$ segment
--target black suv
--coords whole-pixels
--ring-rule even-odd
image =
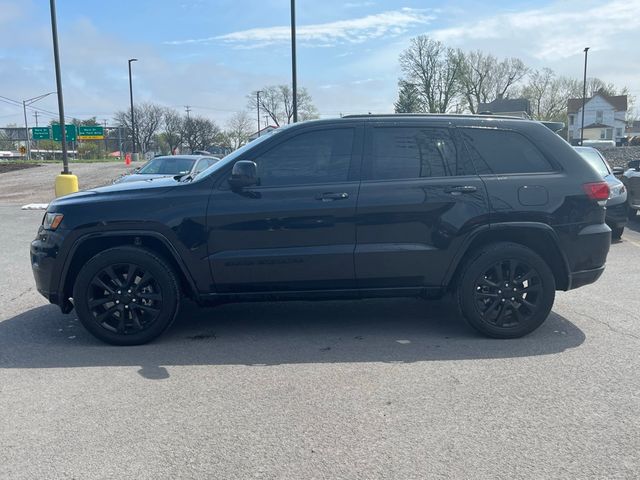
[[[31,249],[31,261],[38,291],[67,313],[75,306],[79,319],[92,334],[109,343],[126,345],[146,343],[161,334],[176,318],[182,294],[201,304],[254,300],[354,298],[392,296],[436,297],[452,291],[465,319],[480,332],[494,337],[513,338],[529,333],[543,323],[552,308],[556,290],[568,290],[596,281],[603,272],[612,233],[604,222],[608,185],[566,142],[540,123],[506,117],[433,115],[391,116],[353,116],[340,119],[307,122],[273,130],[195,176],[174,177],[108,186],[63,197],[51,202]]]

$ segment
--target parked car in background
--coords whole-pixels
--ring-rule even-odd
[[[635,217],[640,207],[640,160],[633,160],[628,163],[628,169],[622,175],[621,179],[627,189],[628,195],[627,194],[628,208],[628,217],[631,218]]]
[[[116,179],[113,183],[125,183],[152,179],[157,178],[190,175],[194,176],[208,168],[220,160],[216,157],[197,155],[180,155],[178,156],[159,156],[152,159],[140,168],[135,170],[131,174],[126,174]]]
[[[606,204],[606,222],[612,230],[612,238],[619,239],[622,235],[627,222],[628,215],[627,208],[627,190],[624,184],[614,174],[612,169],[600,151],[591,147],[573,147],[602,177],[609,184],[610,194]]]
[[[182,176],[103,187],[61,197],[50,203],[30,252],[37,290],[66,313],[75,308],[81,323],[97,337],[112,344],[129,345],[149,342],[168,328],[176,317],[183,294],[202,304],[263,300],[337,299],[398,296],[432,298],[452,293],[463,317],[479,332],[497,338],[516,338],[532,332],[548,318],[557,290],[570,290],[596,281],[603,273],[611,241],[611,230],[604,222],[609,186],[563,139],[538,122],[505,117],[461,115],[365,115],[298,123],[275,130],[238,149],[195,177]]]

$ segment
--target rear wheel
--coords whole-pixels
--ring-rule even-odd
[[[549,267],[541,257],[527,247],[512,243],[496,243],[486,247],[469,259],[462,272],[457,289],[458,302],[463,316],[471,326],[483,334],[497,338],[517,338],[532,332],[544,322],[550,313],[555,297],[555,279]]]
[[[88,261],[78,274],[73,291],[74,304],[80,320],[87,330],[101,340],[114,345],[137,345],[147,343],[161,334],[175,319],[179,305],[179,290],[175,275],[169,265],[162,259],[150,251],[134,247],[118,247],[101,252]]]
[[[622,236],[624,231],[624,227],[620,227],[616,228],[613,228],[612,231],[612,238],[616,240],[622,239],[621,238]]]

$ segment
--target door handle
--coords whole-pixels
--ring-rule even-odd
[[[445,193],[457,194],[468,193],[473,193],[477,191],[477,187],[476,187],[472,185],[463,185],[465,186],[460,186],[446,187],[444,190]]]
[[[345,192],[340,193],[326,192],[325,193],[319,194],[316,196],[316,200],[326,202],[340,200],[348,199],[349,198],[349,194]]]

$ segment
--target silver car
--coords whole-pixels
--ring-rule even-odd
[[[113,183],[120,183],[140,181],[156,178],[176,176],[182,176],[190,174],[194,176],[219,161],[217,157],[198,155],[178,155],[174,156],[160,156],[154,158],[138,169],[129,174],[126,174],[116,179]]]
[[[625,186],[619,179],[615,177],[609,164],[599,150],[591,147],[573,147],[602,177],[608,183],[610,190],[610,195],[606,205],[606,222],[612,230],[612,238],[619,239],[622,235],[627,222],[628,215],[627,208],[627,191]]]

